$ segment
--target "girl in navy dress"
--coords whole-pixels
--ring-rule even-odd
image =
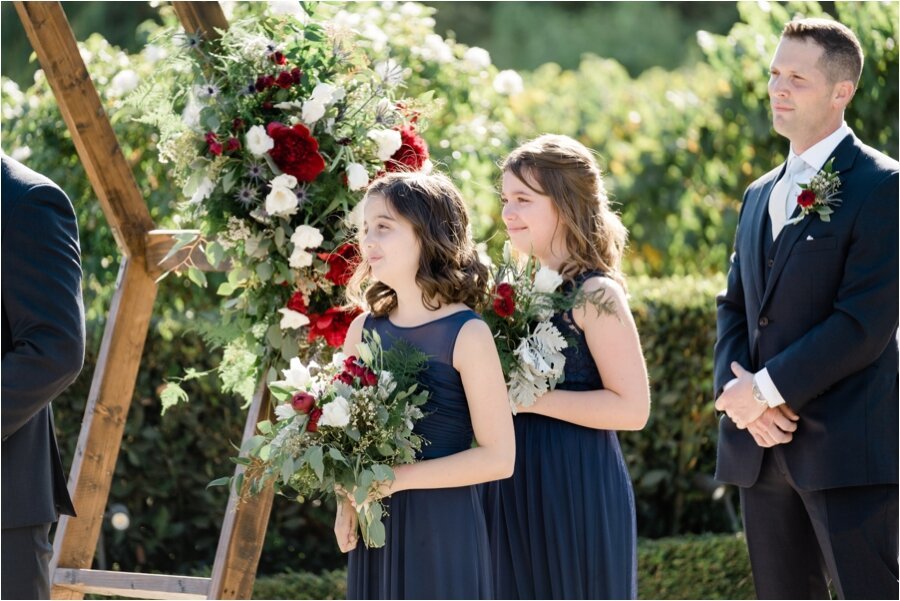
[[[468,232],[468,216],[460,194],[446,176],[392,173],[373,182],[364,199],[360,245],[363,259],[349,287],[352,298],[364,294],[361,305],[370,311],[359,316],[349,328],[343,351],[352,356],[365,330],[378,332],[386,349],[398,338],[407,341],[430,357],[419,382],[431,392],[415,431],[427,440],[416,463],[393,466],[396,478],[382,487],[379,496],[386,497],[386,545],[371,549],[357,543],[356,514],[348,500],[339,501],[335,532],[341,551],[349,551],[348,590],[349,599],[492,599],[493,589],[486,523],[477,485],[512,474],[515,453],[513,428],[501,366],[488,327],[472,309],[486,294],[487,270],[480,262]]]
[[[517,452],[513,477],[486,486],[485,501],[493,555],[496,597],[502,599],[636,599],[636,527],[632,486],[615,431],[641,429],[647,422],[650,407],[648,379],[636,328],[628,305],[620,263],[628,232],[610,208],[599,170],[590,150],[567,136],[544,135],[516,149],[502,164],[502,216],[514,249],[530,254],[565,277],[564,286],[602,292],[615,309],[613,313],[601,312],[592,303],[553,316],[552,321],[569,342],[565,353],[564,381],[529,407],[520,409],[514,419]]]

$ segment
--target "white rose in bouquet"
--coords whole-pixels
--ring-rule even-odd
[[[339,427],[343,427],[349,424],[350,418],[350,407],[348,401],[342,396],[337,396],[334,400],[324,405],[318,424],[320,426]]]
[[[263,126],[256,125],[250,128],[246,135],[246,146],[251,153],[257,157],[261,157],[274,147],[274,141],[267,133]]]

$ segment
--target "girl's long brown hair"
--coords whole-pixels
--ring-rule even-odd
[[[620,268],[628,234],[617,213],[611,209],[600,171],[592,152],[582,144],[567,136],[546,134],[519,146],[501,164],[502,171],[512,173],[527,186],[539,194],[549,196],[555,204],[565,231],[565,243],[570,256],[559,269],[564,277],[571,278],[583,272],[598,269],[624,287],[626,282]]]
[[[389,173],[373,182],[368,189],[364,201],[373,196],[383,196],[395,214],[411,223],[420,246],[420,259],[416,278],[425,306],[432,310],[440,308],[443,304],[462,303],[474,309],[481,304],[487,292],[488,270],[480,261],[470,234],[468,213],[460,192],[446,176],[440,174],[402,173]],[[363,258],[347,286],[347,298],[359,307],[366,307],[377,316],[389,314],[397,305],[397,296],[393,289],[383,283],[371,280],[371,268]]]

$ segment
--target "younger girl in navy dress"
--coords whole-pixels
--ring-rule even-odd
[[[513,477],[486,486],[485,499],[495,572],[495,595],[501,599],[636,599],[636,527],[632,486],[615,430],[641,430],[649,417],[649,386],[639,339],[626,299],[620,264],[627,234],[617,215],[610,209],[599,170],[589,149],[567,136],[544,135],[518,148],[502,163],[502,217],[515,250],[532,254],[544,265],[562,273],[565,286],[603,292],[614,308],[614,314],[603,313],[590,304],[553,316],[552,321],[570,342],[565,351],[564,381],[514,417],[517,450]]]
[[[514,436],[503,375],[490,330],[472,309],[486,294],[487,270],[480,262],[469,234],[467,210],[457,189],[445,176],[394,173],[376,180],[367,191],[360,242],[363,260],[350,286],[351,297],[360,295],[362,285],[368,283],[361,304],[371,312],[358,316],[349,329],[343,352],[354,355],[364,329],[378,332],[386,349],[397,339],[406,340],[430,357],[420,382],[431,394],[414,429],[427,440],[418,463],[394,466],[396,479],[384,486],[379,496],[387,497],[386,545],[372,550],[357,542],[356,515],[347,499],[339,502],[335,531],[341,551],[350,551],[348,571],[348,599],[492,599],[491,565],[485,518],[476,484],[510,476],[514,461]]]

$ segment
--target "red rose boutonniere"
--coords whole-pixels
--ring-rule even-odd
[[[841,200],[837,197],[841,182],[838,176],[838,172],[833,170],[833,156],[818,173],[806,184],[800,184],[801,192],[798,196],[797,203],[800,208],[800,212],[797,217],[786,221],[785,225],[798,223],[808,215],[812,213],[817,213],[822,221],[829,222],[830,216],[834,211],[833,207],[840,204]]]

